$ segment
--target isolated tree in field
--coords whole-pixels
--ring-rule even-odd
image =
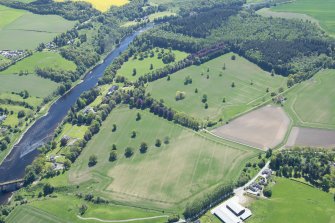
[[[161,145],[161,140],[160,139],[156,139],[155,145],[156,147],[160,147]]]
[[[97,156],[95,155],[91,155],[89,158],[88,166],[91,167],[96,165],[97,163]]]
[[[250,83],[250,85],[253,85],[254,84],[252,80]]]
[[[210,70],[208,66],[207,71],[208,73]]]
[[[114,133],[117,129],[117,128],[116,124],[113,124],[112,126],[112,130]]]
[[[153,64],[150,64],[150,70],[153,70],[154,66],[153,68]]]
[[[177,91],[176,93],[175,100],[177,101],[182,100],[186,97],[186,93],[184,92]]]
[[[267,88],[266,91],[266,93],[269,93],[269,88]]]
[[[136,138],[137,134],[136,131],[133,130],[131,134],[131,138]]]
[[[208,103],[205,103],[205,109],[208,109]]]
[[[210,76],[208,75],[206,77],[208,80]]]
[[[223,75],[223,73],[221,71],[219,74],[219,77],[222,77]]]
[[[140,152],[142,153],[146,153],[146,152],[148,148],[148,147],[147,143],[143,142],[142,142],[140,146]]]
[[[164,139],[164,144],[169,144],[170,140],[170,139],[167,135]]]
[[[21,110],[22,111],[19,111],[17,116],[18,118],[22,118],[25,117],[26,113],[25,115],[25,111]]]
[[[231,60],[235,60],[236,58],[235,54],[234,56],[233,54],[231,57]]]
[[[110,151],[109,161],[112,162],[117,160],[117,155],[116,151],[112,151],[111,153]]]
[[[132,156],[134,152],[133,148],[129,147],[128,146],[125,150],[125,153],[124,154],[126,158],[128,158]]]
[[[198,93],[198,89],[196,87],[195,92],[196,93]]]
[[[226,66],[224,62],[222,69],[225,70],[226,68]]]
[[[225,103],[226,102],[226,98],[223,98],[222,102]]]
[[[79,208],[79,214],[82,215],[86,213],[84,212],[86,212],[88,208],[86,204],[82,204]]]
[[[167,81],[170,81],[171,79],[170,75],[167,76]]]
[[[137,72],[136,68],[134,68],[133,71],[132,76],[136,76]]]
[[[235,83],[233,82],[232,81],[231,87],[234,88],[235,87]]]
[[[117,148],[116,144],[113,144],[112,146],[112,150],[117,150]]]
[[[202,103],[206,103],[208,98],[207,99],[207,95],[205,93],[202,98]]]
[[[138,112],[136,116],[136,121],[142,120],[141,119],[141,114]]]

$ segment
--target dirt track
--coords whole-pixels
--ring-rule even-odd
[[[312,128],[308,128],[294,127],[291,132],[288,140],[286,145],[287,147],[298,146],[323,147],[328,148],[335,148],[335,131]]]
[[[215,134],[226,139],[235,141],[255,147],[262,148],[260,149],[272,148],[276,146],[281,143],[284,138],[288,128],[290,120],[284,111],[281,107],[271,106],[269,105],[256,110],[255,110],[234,120],[228,124],[215,129],[211,132]]]

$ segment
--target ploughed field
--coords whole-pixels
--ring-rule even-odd
[[[235,54],[236,59],[232,60],[233,53],[229,53],[209,61],[199,66],[192,66],[179,71],[171,75],[169,80],[166,78],[158,80],[149,84],[146,90],[157,100],[163,99],[165,104],[168,106],[202,120],[217,120],[221,118],[226,121],[239,114],[262,103],[266,100],[270,99],[270,92],[277,92],[280,87],[286,87],[286,78],[277,75],[273,76],[247,60]],[[176,100],[176,94],[181,91],[184,95],[184,99],[180,100]],[[185,84],[186,78],[191,79],[191,83]],[[202,101],[205,94],[206,96],[206,101]],[[206,102],[208,106],[206,109]]]
[[[51,41],[54,37],[70,29],[74,26],[75,22],[66,20],[60,16],[52,15],[39,15],[31,13],[27,11],[16,9],[9,8],[4,6],[0,5],[0,50],[35,49],[41,42],[47,42]]]
[[[75,184],[91,185],[91,189],[112,199],[127,203],[159,208],[168,208],[175,207],[190,200],[194,196],[205,192],[218,184],[236,180],[246,161],[258,152],[250,148],[226,142],[219,139],[214,139],[187,129],[144,111],[133,110],[123,107],[113,110],[102,126],[98,135],[94,136],[70,170],[69,179],[70,183]],[[113,162],[109,162],[109,155],[115,143],[118,159]],[[88,167],[89,157],[94,154],[97,156],[98,163],[93,167]],[[125,157],[124,152],[127,147],[134,148],[134,153],[130,158]],[[142,142],[146,142],[148,146],[147,153],[140,153],[139,149]],[[138,111],[141,115],[141,120],[135,121]],[[157,138],[161,140],[161,144],[158,148],[156,142]],[[112,131],[114,123],[117,127],[116,131]],[[132,131],[136,131],[136,137],[132,136]]]
[[[282,142],[285,136],[289,126],[290,122],[289,118],[281,107],[271,106],[269,105],[253,111],[240,117],[225,125],[215,129],[211,132],[220,137],[238,142],[262,149],[273,148]]]
[[[329,130],[313,128],[308,128],[294,127],[291,131],[290,135],[286,144],[286,146],[290,147],[295,146],[307,146],[314,147],[331,148],[335,148],[335,131],[333,130]]]

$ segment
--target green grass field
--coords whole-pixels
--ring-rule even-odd
[[[154,57],[152,57],[144,58],[143,60],[135,59],[132,57],[126,62],[122,65],[121,69],[118,70],[117,75],[127,77],[130,81],[134,81],[138,79],[138,77],[142,76],[150,72],[150,64],[154,65],[153,66],[153,70],[161,68],[162,68],[167,65],[163,63],[162,59],[157,59],[158,53],[155,52],[155,53]],[[180,51],[174,50],[173,53],[174,53],[176,57],[176,61],[182,60],[182,59],[186,58],[188,54]],[[131,75],[133,74],[133,69],[135,68],[137,72],[135,76]],[[165,49],[165,53],[169,50]]]
[[[325,128],[335,129],[335,103],[334,99],[335,89],[333,86],[335,79],[335,70],[323,70],[316,74],[313,78],[302,83],[287,93],[286,98],[287,96],[288,101],[286,102],[284,107],[294,121],[296,125],[308,127],[312,127]]]
[[[253,216],[246,222],[251,223],[262,223],[266,222],[277,223],[287,222],[302,223],[335,223],[335,207],[333,197],[332,195],[298,182],[283,178],[275,178],[277,183],[272,187],[273,194],[271,199],[267,200],[258,200],[253,202],[250,208],[253,214]]]
[[[186,113],[203,120],[208,119],[217,119],[221,117],[227,120],[236,115],[259,104],[264,100],[270,98],[270,93],[266,93],[266,89],[269,88],[269,92],[277,91],[280,86],[285,86],[285,78],[278,76],[273,77],[268,73],[262,70],[254,64],[241,57],[236,56],[236,60],[231,60],[232,53],[229,53],[205,63],[200,66],[192,66],[182,70],[172,75],[170,82],[165,78],[149,84],[147,91],[151,93],[154,98],[159,99],[163,99],[166,104],[175,109]],[[185,99],[176,101],[175,96],[177,91],[185,92]],[[205,105],[202,102],[202,98],[205,93],[208,98],[208,109],[205,109]],[[192,84],[184,85],[184,81],[187,76],[192,77]],[[195,89],[198,89],[198,93],[195,93]],[[235,87],[231,86],[234,81]],[[225,64],[226,69],[222,70]],[[222,102],[225,97],[226,102]],[[207,74],[210,77],[207,79]]]
[[[55,36],[73,27],[75,22],[66,20],[59,16],[51,15],[39,15],[35,14],[22,10],[14,9],[3,6],[0,6],[0,49],[33,49],[37,47],[41,42],[48,42],[52,40]]]
[[[322,28],[332,35],[335,35],[335,5],[333,0],[296,0],[291,3],[278,5],[277,7],[272,8],[273,11],[282,12],[290,12],[301,13],[309,15],[313,17],[318,20]]]
[[[20,76],[18,75],[0,75],[0,93],[7,92],[5,93],[12,92],[20,92],[24,90],[28,91],[30,95],[37,97],[43,98],[49,95],[54,91],[55,91],[58,86],[58,84],[50,80],[44,79],[35,75]]]
[[[11,66],[7,69],[1,72],[0,71],[0,75],[7,74],[19,74],[20,71],[28,71],[28,73],[35,73],[35,70],[37,67],[42,68],[47,68],[45,67],[52,68],[62,70],[68,70],[73,71],[76,69],[76,65],[71,61],[64,59],[59,53],[48,51],[44,51],[42,52],[37,52],[30,56],[18,62],[14,65]]]
[[[256,154],[255,150],[222,141],[199,134],[162,119],[145,111],[133,110],[123,107],[114,110],[104,123],[98,135],[93,138],[70,170],[69,179],[72,184],[81,184],[85,187],[94,184],[92,190],[110,198],[121,202],[150,207],[161,208],[170,208],[180,204],[203,192],[217,184],[235,180],[244,166],[244,162]],[[109,154],[112,150],[112,144],[117,145],[118,160],[114,162],[108,162]],[[98,158],[97,166],[88,168],[88,158],[94,153]],[[124,151],[126,147],[134,147],[134,155],[130,158],[125,158]],[[146,142],[149,147],[147,153],[141,155],[139,148],[141,142]],[[154,145],[157,138],[162,140],[162,146],[158,148]],[[138,111],[142,117],[140,121],[135,120]],[[117,125],[117,130],[113,133],[112,128],[113,123]],[[131,138],[131,131],[136,131],[136,138]],[[169,144],[164,144],[164,137],[169,137]]]
[[[143,218],[147,217],[160,216],[164,215],[163,213],[150,211],[143,209],[129,207],[116,205],[96,205],[77,198],[71,195],[57,195],[57,198],[49,198],[31,202],[27,205],[21,206],[15,209],[5,221],[9,223],[19,222],[23,219],[28,223],[77,223],[86,222],[91,223],[99,221],[94,220],[82,220],[77,217],[79,206],[83,204],[87,204],[88,209],[82,217],[85,218],[96,218],[107,221],[118,220],[122,220],[136,218]],[[166,222],[166,218],[158,218],[160,219],[133,221],[137,223],[161,223]]]

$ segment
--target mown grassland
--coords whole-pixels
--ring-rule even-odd
[[[90,223],[97,222],[96,220],[82,220],[77,217],[79,208],[83,204],[87,205],[88,209],[82,217],[85,218],[91,218],[89,217],[98,218],[104,220],[120,220],[158,216],[164,215],[163,213],[150,211],[142,209],[135,208],[117,205],[96,205],[77,198],[71,195],[63,195],[57,194],[57,198],[48,198],[40,200],[35,200],[27,205],[21,206],[15,209],[5,221],[9,223],[19,222],[23,219],[28,223],[62,223],[71,222],[75,223],[86,222]],[[138,223],[142,223],[146,222],[151,223],[161,223],[166,222],[166,218],[159,218],[159,219],[136,221]]]
[[[253,215],[248,222],[253,223],[261,223],[265,222],[278,223],[286,222],[303,223],[335,223],[335,207],[333,197],[332,195],[304,184],[283,178],[275,178],[276,182],[272,189],[273,194],[271,199],[264,199],[255,201],[252,203],[250,208],[253,214]]]
[[[254,150],[216,139],[189,130],[153,115],[145,111],[133,110],[123,107],[114,110],[103,124],[98,135],[94,136],[70,170],[69,179],[70,183],[83,186],[94,185],[90,190],[107,197],[126,203],[157,208],[173,208],[190,200],[194,196],[205,192],[215,185],[236,180],[246,161],[258,152]],[[113,144],[117,146],[118,161],[110,162],[109,157]],[[98,157],[98,164],[93,167],[88,167],[88,158],[94,154]],[[126,147],[132,147],[135,154],[128,159],[123,155]],[[143,154],[139,152],[141,142],[147,142],[149,151]],[[159,147],[155,146],[156,139],[160,139],[163,144]],[[141,120],[135,121],[138,111],[141,115]],[[113,124],[117,125],[117,130],[112,132]],[[132,131],[136,131],[136,137],[131,137]],[[168,143],[163,143],[168,136]]]
[[[307,127],[311,127],[326,128],[335,129],[335,103],[334,99],[335,91],[333,84],[335,81],[335,70],[322,70],[316,74],[313,78],[302,83],[287,93],[286,97],[288,99],[284,107],[294,121],[296,125]]]
[[[124,63],[117,73],[118,76],[123,76],[130,80],[130,81],[134,81],[138,79],[139,77],[144,75],[156,69],[162,68],[167,65],[163,63],[162,59],[158,59],[158,52],[155,52],[154,58],[149,56],[147,58],[143,58],[141,61],[138,55],[136,59],[135,60],[134,56],[130,58],[129,59],[128,61]],[[179,61],[187,57],[187,53],[180,51],[174,50],[172,51],[175,55],[175,61]],[[136,69],[136,75],[133,75],[133,69]],[[150,67],[151,63],[153,65],[153,69],[151,71]],[[168,50],[164,48],[164,52],[168,52]],[[159,52],[161,52],[162,48],[159,48]]]
[[[297,0],[287,4],[282,4],[272,8],[273,11],[284,12],[290,12],[301,13],[309,15],[313,17],[318,20],[322,28],[332,35],[335,35],[335,5],[333,0],[321,0],[317,1],[313,0]]]
[[[76,69],[76,65],[71,61],[64,59],[59,53],[55,52],[48,51],[44,51],[42,52],[37,52],[30,56],[18,62],[14,65],[11,66],[7,69],[1,72],[0,71],[0,75],[7,74],[18,74],[21,72],[19,71],[27,72],[30,74],[35,72],[36,67],[43,68],[50,68],[62,70],[66,70],[73,71]]]
[[[165,78],[149,84],[146,90],[151,93],[153,97],[159,100],[163,99],[166,105],[195,117],[203,120],[208,119],[217,119],[221,117],[225,120],[229,120],[230,118],[259,104],[264,100],[269,99],[272,91],[277,92],[279,87],[285,86],[285,78],[280,76],[272,76],[268,73],[262,70],[256,65],[237,55],[235,60],[231,60],[232,53],[229,53],[198,66],[192,66],[177,72],[171,76],[170,82]],[[185,99],[177,101],[175,98],[177,91],[185,92]],[[208,108],[206,109],[202,99],[204,94],[207,95]],[[189,76],[192,80],[192,84],[184,85],[184,79]],[[231,87],[233,82],[236,87]],[[269,87],[269,93],[265,92]]]
[[[66,20],[59,16],[51,15],[39,15],[28,12],[27,11],[9,8],[4,6],[0,6],[0,49],[34,49],[42,42],[49,42],[57,35],[73,27],[75,22]]]

